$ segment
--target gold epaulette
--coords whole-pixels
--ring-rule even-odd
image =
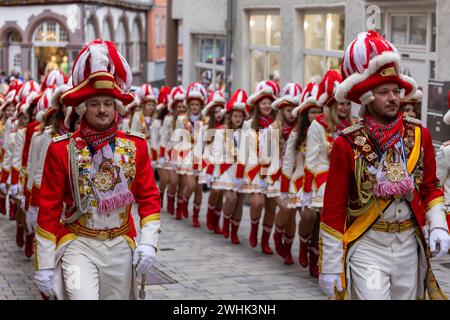
[[[66,134],[54,137],[53,139],[52,137],[53,142],[55,143],[65,140],[70,139],[68,138],[72,137],[72,133],[66,133]]]
[[[422,124],[421,120],[405,115],[404,120],[408,123],[418,126],[422,126]]]
[[[347,135],[357,131],[363,128],[365,126],[361,125],[363,124],[359,122],[354,124],[349,127],[348,127],[341,131],[343,135]]]
[[[132,136],[137,137],[143,139],[145,139],[145,135],[136,131],[132,130],[129,130],[125,131],[125,133],[127,136]]]

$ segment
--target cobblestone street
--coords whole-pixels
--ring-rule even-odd
[[[191,219],[178,221],[171,217],[163,210],[162,217],[162,232],[160,236],[160,251],[150,279],[151,284],[146,286],[146,299],[225,299],[238,300],[269,299],[298,299],[315,300],[326,299],[319,289],[317,280],[310,277],[307,270],[301,268],[297,261],[298,249],[297,238],[293,250],[295,265],[285,266],[280,257],[263,255],[259,247],[254,249],[249,246],[247,239],[250,225],[248,208],[245,206],[243,219],[239,233],[241,245],[233,245],[221,236],[215,235],[206,230],[204,212],[206,207],[207,193],[203,200],[201,219],[202,227],[197,229],[191,226]],[[0,215],[0,300],[9,299],[41,299],[32,279],[33,258],[27,259],[15,243],[15,223]],[[448,255],[445,260],[433,261],[435,274],[446,294],[450,296],[450,259]]]

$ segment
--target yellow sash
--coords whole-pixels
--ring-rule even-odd
[[[362,235],[378,218],[381,212],[384,212],[394,199],[387,201],[379,199],[376,199],[365,213],[357,217],[355,221],[345,230],[343,237],[343,244],[344,250],[343,263],[345,264],[346,257],[348,246]],[[419,159],[421,150],[421,127],[417,126],[415,128],[415,142],[409,158],[407,161],[407,168],[409,173],[411,174],[415,167]],[[344,267],[344,271],[341,275],[341,282],[345,288],[345,265]],[[344,289],[341,293],[345,293]]]

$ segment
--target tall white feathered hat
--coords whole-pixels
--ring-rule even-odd
[[[101,40],[95,40],[81,50],[75,61],[72,72],[72,80],[73,88],[61,94],[60,101],[69,108],[65,117],[69,116],[73,109],[68,106],[73,106],[78,115],[82,116],[86,110],[85,102],[87,98],[98,95],[104,95],[113,97],[116,102],[116,109],[121,113],[125,111],[124,106],[130,103],[134,100],[134,96],[130,93],[130,89],[132,81],[132,73],[129,64],[119,52],[113,42]]]
[[[396,83],[404,92],[405,98],[411,97],[415,93],[417,85],[413,79],[405,75],[401,74],[400,61],[400,56],[393,44],[386,40],[378,33],[374,30],[369,30],[371,31],[359,33],[356,39],[352,41],[346,50],[341,66],[342,83],[337,88],[335,98],[340,102],[346,99],[364,106],[375,100],[372,90],[378,86],[389,83]]]

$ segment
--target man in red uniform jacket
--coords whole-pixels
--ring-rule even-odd
[[[123,110],[123,104],[132,103],[133,97],[129,92],[131,81],[131,72],[128,64],[118,52],[114,44],[108,41],[96,40],[81,51],[74,65],[72,74],[74,87],[61,94],[60,102],[66,106],[78,106],[73,109],[69,107],[66,118],[70,119],[72,112],[77,112],[82,118],[79,131],[54,138],[48,149],[44,166],[36,231],[35,281],[40,291],[47,296],[54,295],[59,299],[132,299],[136,297],[136,277],[146,273],[155,260],[160,222],[160,205],[159,192],[154,179],[145,137],[138,133],[117,131],[116,112]],[[135,239],[136,233],[131,212],[131,204],[137,202],[141,228],[141,237],[136,249]]]
[[[416,89],[415,80],[400,74],[400,58],[396,48],[374,31],[360,33],[347,49],[342,64],[342,74],[345,80],[337,87],[336,100],[347,99],[361,105],[362,121],[344,130],[333,146],[329,173],[326,188],[320,235],[320,287],[329,297],[334,297],[337,289],[341,299],[348,294],[353,299],[424,299],[426,292],[432,300],[445,298],[434,277],[429,263],[430,251],[439,258],[447,253],[450,240],[443,201],[443,194],[438,185],[434,152],[430,135],[418,120],[403,116],[399,111],[401,89],[407,97],[413,95]],[[429,227],[429,249],[422,227]]]

